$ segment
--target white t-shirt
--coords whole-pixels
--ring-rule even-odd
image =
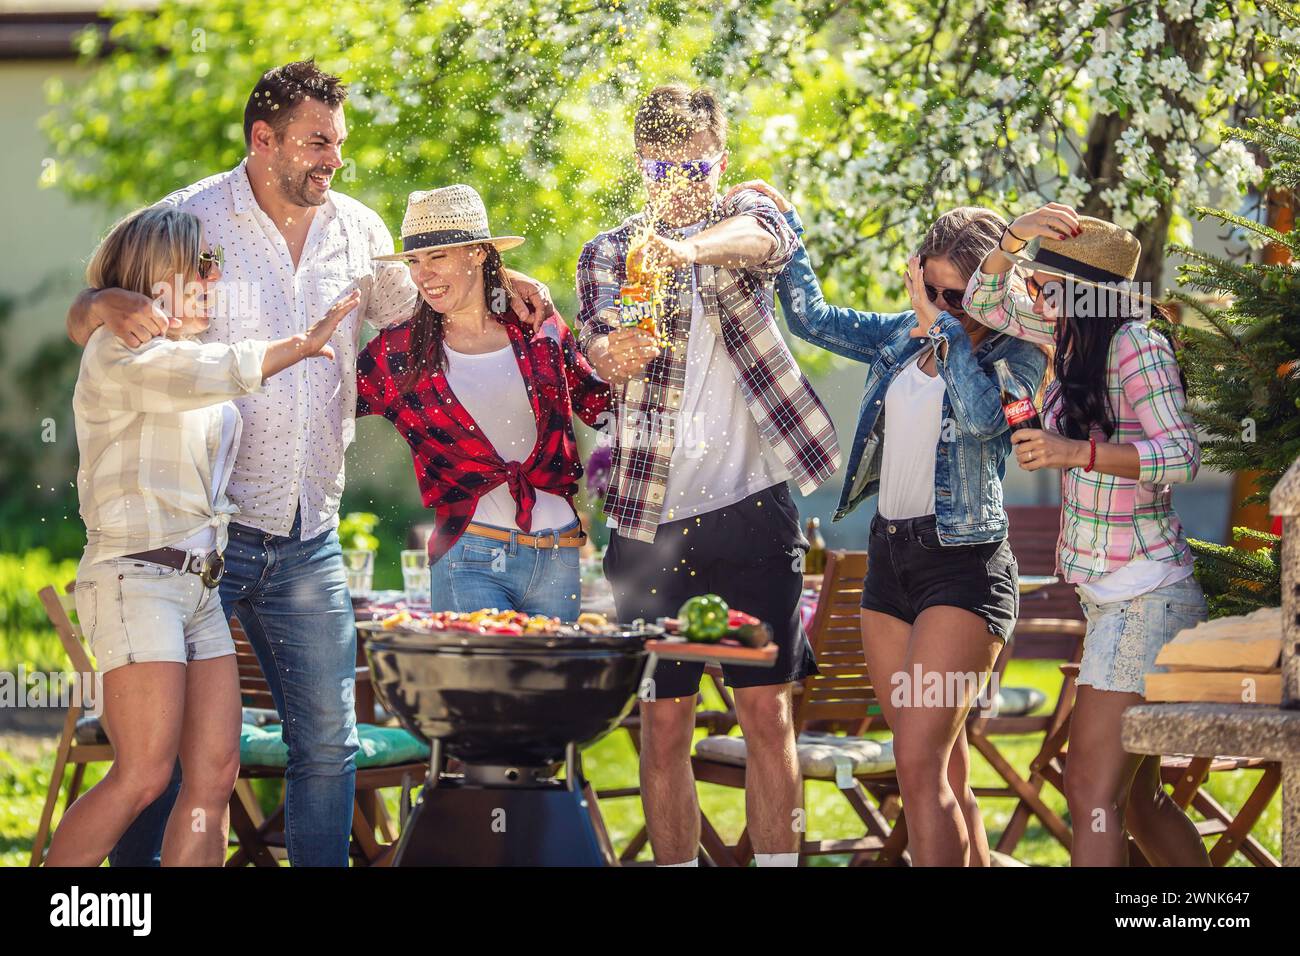
[[[234,403],[227,401],[220,404],[222,416],[220,439],[211,467],[212,485],[210,497],[215,513],[217,504],[225,494],[233,468],[237,451],[235,443],[240,424],[240,415]],[[217,528],[209,526],[173,546],[179,550],[210,552],[217,546]]]
[[[446,378],[454,394],[504,461],[524,462],[535,448],[538,438],[535,418],[519,366],[511,346],[488,353],[472,354],[458,352],[443,344],[447,359]],[[517,505],[504,481],[478,499],[473,521],[510,530],[521,530],[515,518]],[[575,513],[566,498],[538,489],[529,533],[535,534],[566,527],[575,520]]]
[[[692,269],[692,305],[681,413],[674,425],[676,442],[671,456],[663,508],[663,522],[680,520],[726,507],[789,478],[789,474],[761,435],[745,400],[733,362],[717,332],[706,319],[696,269]],[[703,221],[683,228],[688,237],[704,227]]]
[[[1090,582],[1077,584],[1077,589],[1082,597],[1092,603],[1097,604],[1127,601],[1165,586],[1176,583],[1192,575],[1193,565],[1179,565],[1168,562],[1145,559],[1137,559]]]
[[[882,518],[900,520],[935,514],[935,466],[937,447],[941,434],[943,400],[947,385],[940,375],[930,376],[920,369],[918,360],[912,360],[895,378],[887,390],[884,408],[885,428],[878,509]]]

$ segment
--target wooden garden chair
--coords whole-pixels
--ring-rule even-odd
[[[71,619],[75,612],[72,581],[61,595],[53,586],[42,587],[38,595],[71,665],[74,692],[68,706],[58,744],[46,796],[34,841],[29,865],[35,867],[41,865],[67,768],[72,766],[72,773],[67,785],[64,813],[80,794],[86,769],[90,764],[113,761],[113,749],[99,717],[84,715],[82,681],[96,679],[96,671],[79,625]]]
[[[356,865],[389,865],[396,848],[398,833],[379,791],[390,787],[403,787],[402,806],[408,806],[410,789],[425,779],[429,762],[425,759],[356,770],[351,852]],[[284,779],[285,767],[241,765],[240,775],[230,802],[231,832],[238,837],[239,847],[227,862],[226,866],[276,866],[285,858],[284,801],[269,815],[264,815],[251,785],[253,779]],[[274,700],[257,657],[237,618],[232,616],[230,626],[235,642],[242,703],[246,707],[274,709]],[[357,724],[374,722],[373,693],[356,692]],[[357,688],[369,689],[369,669],[359,665],[356,677]]]
[[[866,552],[830,551],[818,604],[808,636],[821,673],[805,679],[796,689],[793,714],[803,778],[834,780],[867,829],[861,837],[832,840],[801,840],[800,857],[829,854],[852,854],[854,864],[891,865],[905,860],[906,825],[900,808],[891,822],[885,810],[897,806],[898,781],[894,772],[891,741],[883,741],[877,754],[864,757],[862,733],[886,729],[875,690],[866,669],[861,640],[860,603],[867,562]],[[745,785],[743,738],[712,736],[698,742],[692,762],[696,781],[743,789]],[[717,865],[746,865],[754,852],[746,829],[735,846],[728,846],[702,813],[702,850]],[[837,768],[829,773],[813,764],[829,753]]]
[[[1030,817],[1037,817],[1051,835],[1068,847],[1069,827],[1042,799],[1043,776],[1032,767],[1027,776],[1022,776],[995,745],[992,737],[1008,735],[1042,735],[1045,742],[1067,724],[1074,693],[1073,670],[1066,670],[1053,710],[1042,714],[985,714],[973,709],[966,728],[969,745],[984,758],[1003,782],[999,785],[971,788],[977,797],[1012,798],[1017,801],[1007,825],[994,849],[1010,855],[1021,840]],[[1074,663],[1080,659],[1086,624],[1073,586],[1061,581],[1021,597],[1020,612],[1012,637],[995,663],[994,674],[1000,684],[1010,659],[1056,659]],[[1022,575],[1054,575],[1059,530],[1059,509],[1054,506],[1008,507],[1010,544]]]
[[[1078,670],[1077,655],[1073,662],[1062,665],[1063,681],[1055,704],[1050,714],[990,718],[973,715],[967,726],[968,741],[973,749],[980,752],[1004,781],[1005,787],[972,787],[975,796],[1012,797],[1017,801],[1008,822],[993,849],[1011,856],[1025,832],[1030,818],[1036,818],[1051,836],[1069,850],[1071,843],[1070,825],[1046,803],[1043,794],[1044,784],[1050,784],[1063,794],[1063,771],[1058,755],[1068,738],[1070,716],[1076,693],[1074,681]],[[991,733],[1044,733],[1044,739],[1030,766],[1026,778],[1020,775],[988,738]]]
[[[96,671],[79,625],[73,621],[75,582],[70,582],[62,595],[51,585],[37,593],[64,648],[77,683],[67,711],[29,864],[40,866],[68,766],[73,768],[67,787],[64,812],[80,794],[88,764],[113,761],[113,750],[101,718],[83,715],[81,681],[94,678]],[[409,762],[395,765],[358,770],[354,813],[352,851],[358,863],[374,865],[389,862],[398,834],[377,790],[400,785],[407,789],[426,774],[426,762]],[[240,846],[225,865],[276,865],[283,856],[283,804],[269,817],[263,815],[250,783],[253,778],[283,777],[283,767],[242,767],[231,801],[231,829],[239,838]],[[230,621],[235,639],[242,702],[245,707],[273,709],[275,705],[254,653],[236,619]],[[368,682],[368,671],[362,671],[357,678]],[[367,698],[358,694],[358,706]]]
[[[1063,581],[1058,582],[1022,596],[1012,654],[1016,659],[1073,660],[1087,623],[1074,586]],[[1007,508],[1009,522],[1008,539],[1021,575],[1055,575],[1058,542],[1060,530],[1060,512],[1058,506],[1013,506]]]
[[[1161,762],[1162,779],[1171,789],[1171,797],[1182,809],[1193,808],[1205,818],[1195,825],[1203,838],[1219,837],[1208,850],[1212,866],[1225,866],[1237,851],[1255,866],[1277,867],[1281,864],[1251,833],[1282,782],[1280,762],[1244,757],[1218,757],[1212,758],[1165,755]],[[1259,769],[1260,777],[1240,809],[1234,814],[1217,802],[1203,786],[1211,774]],[[1136,863],[1147,863],[1135,844],[1131,844],[1131,853]]]

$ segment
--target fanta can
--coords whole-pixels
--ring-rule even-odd
[[[645,286],[639,283],[621,285],[620,293],[620,326],[624,328],[637,328],[657,336],[656,326],[651,297]]]

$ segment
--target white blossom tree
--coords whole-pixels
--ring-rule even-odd
[[[262,69],[309,54],[353,83],[351,159],[343,184],[397,219],[407,190],[472,177],[491,205],[540,238],[525,252],[544,279],[570,276],[576,246],[636,201],[628,119],[639,95],[670,77],[712,83],[727,92],[735,124],[733,176],[768,175],[791,191],[812,227],[809,236],[843,289],[857,297],[901,291],[901,261],[940,210],[969,202],[1015,212],[1053,198],[1134,229],[1146,248],[1143,279],[1157,279],[1167,238],[1188,239],[1190,207],[1215,202],[1232,206],[1261,171],[1246,145],[1220,136],[1220,129],[1255,114],[1294,124],[1296,117],[1271,114],[1278,91],[1295,84],[1294,66],[1278,62],[1260,42],[1270,34],[1294,34],[1270,9],[1278,0],[722,0],[708,6],[676,0],[467,0],[457,5],[408,3],[404,0],[336,0],[329,17],[298,18],[283,6],[258,0],[163,1],[156,10],[129,9],[117,18],[109,52],[89,33],[83,49],[100,67],[78,88],[51,90],[57,108],[46,121],[59,163],[58,185],[78,195],[135,203],[236,162],[244,147],[237,119],[245,93]]]
[[[1295,65],[1272,54],[1265,41],[1272,35],[1295,40],[1295,28],[1281,22],[1276,1],[1170,0],[1161,3],[1120,0],[858,0],[800,3],[727,0],[715,14],[715,49],[698,67],[727,81],[738,107],[764,86],[779,84],[796,96],[805,82],[830,78],[836,89],[832,108],[796,135],[782,136],[775,116],[764,121],[779,134],[764,138],[761,147],[788,156],[788,184],[814,225],[811,240],[849,289],[879,280],[887,290],[899,290],[901,253],[914,248],[937,212],[972,203],[1018,212],[1052,199],[1114,221],[1138,234],[1146,251],[1139,280],[1159,281],[1167,239],[1190,240],[1190,209],[1215,201],[1235,207],[1241,192],[1258,182],[1262,171],[1247,146],[1220,133],[1248,116],[1266,116],[1292,126],[1298,118],[1281,111],[1282,92],[1296,89]]]

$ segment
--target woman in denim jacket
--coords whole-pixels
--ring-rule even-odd
[[[984,329],[961,313],[962,296],[971,273],[996,245],[1006,223],[989,210],[966,207],[940,216],[908,265],[907,284],[914,309],[889,315],[827,305],[803,245],[775,283],[789,327],[798,337],[869,366],[847,477],[835,521],[872,495],[881,498],[872,525],[861,612],[865,657],[894,737],[894,760],[907,813],[911,856],[917,865],[989,865],[989,850],[978,805],[969,786],[969,755],[964,729],[966,718],[1015,622],[1018,611],[1017,567],[1007,543],[1001,481],[1011,446],[993,363],[1001,358],[1031,395],[1038,390],[1048,361],[1043,348]],[[745,183],[771,196],[801,236],[799,216],[770,185]]]

